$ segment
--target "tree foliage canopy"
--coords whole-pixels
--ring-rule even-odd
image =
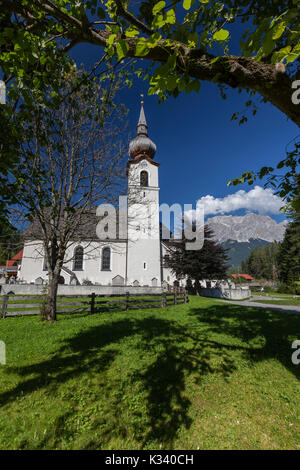
[[[285,236],[280,248],[278,255],[279,273],[279,277],[280,281],[286,284],[291,285],[295,282],[300,281],[300,220],[299,215],[288,225]]]
[[[227,263],[228,257],[224,248],[213,240],[213,231],[205,224],[204,231],[204,243],[202,249],[198,250],[187,250],[185,245],[187,240],[184,238],[181,240],[175,240],[171,246],[170,253],[165,260],[168,266],[177,276],[182,277],[186,276],[195,280],[212,279],[222,279],[226,278],[226,272],[228,267]]]
[[[0,64],[2,76],[7,86],[8,105],[0,108],[2,126],[0,136],[1,170],[0,189],[2,210],[8,201],[13,201],[15,189],[7,184],[7,172],[17,166],[22,136],[22,124],[32,113],[34,100],[42,106],[58,106],[59,78],[61,74],[69,71],[72,63],[67,53],[80,42],[98,46],[103,53],[95,64],[93,71],[105,74],[121,64],[133,63],[135,73],[149,81],[149,94],[158,95],[161,100],[171,95],[176,96],[182,92],[200,91],[201,81],[216,83],[225,97],[224,86],[248,91],[251,97],[246,104],[256,113],[256,108],[252,98],[256,93],[264,101],[270,102],[296,124],[300,125],[299,89],[300,85],[298,69],[300,51],[299,4],[297,0],[267,1],[225,0],[175,0],[169,3],[161,0],[146,0],[139,2],[116,0],[88,0],[80,2],[65,0],[0,0]],[[250,171],[233,181],[233,185],[247,181],[251,184],[255,177],[273,175],[272,169],[265,167],[257,174]],[[292,171],[294,162],[299,163],[299,154],[291,156],[291,152],[285,161],[279,163],[279,168],[287,165],[287,175]],[[279,191],[285,196],[291,191],[290,181],[288,176],[280,185]],[[149,64],[151,71],[138,67],[142,60]],[[129,86],[132,78],[126,77],[125,81]],[[244,122],[247,118],[243,116],[240,122]],[[52,91],[45,95],[45,89]]]
[[[260,246],[253,249],[247,259],[242,262],[241,267],[241,271],[250,275],[258,279],[264,279],[277,281],[278,277],[278,270],[277,257],[280,245],[278,242],[275,242],[270,245],[264,246]]]
[[[258,92],[263,98],[273,104],[299,125],[300,121],[299,107],[291,102],[292,82],[297,77],[295,64],[300,56],[298,1],[292,0],[259,2],[255,1],[177,0],[172,2],[147,0],[139,3],[119,0],[74,2],[66,0],[16,0],[1,2],[0,55],[2,67],[6,80],[12,76],[16,77],[19,83],[32,79],[37,90],[43,81],[55,76],[56,64],[64,62],[70,49],[80,42],[84,42],[104,47],[106,56],[120,61],[127,58],[142,58],[156,64],[153,71],[147,77],[150,83],[149,94],[158,94],[162,99],[169,94],[176,95],[184,90],[188,93],[193,90],[199,91],[201,80],[249,90],[253,93]],[[232,25],[244,24],[243,33],[239,40],[239,48],[231,38],[234,34]],[[65,40],[62,47],[57,47],[59,37]]]

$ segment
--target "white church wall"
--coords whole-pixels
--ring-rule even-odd
[[[83,242],[71,244],[67,249],[65,259],[72,259],[66,262],[64,266],[75,273],[77,278],[81,284],[84,279],[88,279],[93,283],[97,283],[105,285],[112,284],[112,279],[117,275],[122,276],[125,280],[126,270],[126,243],[122,242],[95,242],[81,241]],[[23,257],[20,271],[19,278],[27,283],[35,282],[36,279],[40,277],[45,281],[48,279],[47,272],[43,270],[44,262],[44,252],[42,242],[37,241],[30,241],[25,243]],[[79,271],[74,271],[74,260],[72,260],[74,253],[74,249],[78,246],[82,246],[84,251],[83,262],[83,269]],[[105,247],[110,247],[111,251],[111,261],[110,270],[106,271],[101,270],[102,250]],[[61,274],[65,279],[65,283],[69,283],[70,276],[62,271]]]
[[[73,244],[67,251],[66,255],[66,259],[74,257],[73,253],[76,246],[82,246],[84,250],[83,263],[83,270],[74,270],[74,261],[72,260],[66,263],[66,267],[75,273],[77,278],[81,284],[84,279],[87,279],[95,284],[96,282],[102,285],[107,285],[112,284],[112,280],[115,276],[119,275],[125,278],[126,268],[126,243],[122,242],[82,242],[77,244]],[[111,251],[110,266],[110,270],[105,271],[101,269],[102,263],[102,251],[105,247],[109,247]]]
[[[44,251],[42,242],[39,240],[34,240],[25,242],[24,247],[23,256],[21,266],[18,277],[19,280],[22,280],[28,283],[34,282],[39,276],[44,280],[48,279],[47,275],[47,271],[43,271],[44,261]]]

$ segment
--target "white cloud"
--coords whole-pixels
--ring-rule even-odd
[[[259,186],[256,186],[248,192],[244,190],[240,190],[235,193],[222,198],[216,198],[210,195],[204,196],[197,201],[203,204],[205,215],[212,214],[224,214],[243,209],[247,211],[254,211],[263,214],[280,214],[280,208],[284,205],[284,201],[280,197],[275,195],[271,189],[265,189]]]

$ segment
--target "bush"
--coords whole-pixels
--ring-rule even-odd
[[[296,283],[288,284],[281,282],[277,290],[279,292],[277,293],[282,293],[296,295],[300,295],[300,286]]]
[[[263,286],[264,290],[265,293],[269,293],[273,291],[274,289],[273,290],[271,286]]]

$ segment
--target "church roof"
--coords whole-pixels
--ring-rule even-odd
[[[101,217],[96,216],[96,208],[92,208],[85,212],[81,217],[81,223],[77,225],[74,230],[74,236],[71,241],[81,240],[108,241],[110,240],[106,239],[99,239],[96,232],[96,228],[98,223],[101,219]],[[42,239],[42,230],[39,222],[37,218],[23,231],[23,236],[25,240],[38,240]],[[168,240],[172,237],[172,233],[170,236],[166,227],[160,222],[160,236],[161,240]],[[119,231],[119,224],[118,209],[116,209],[116,227],[117,237],[114,241],[124,241],[124,239],[118,239]],[[50,223],[48,223],[48,230],[52,229],[51,228]],[[74,222],[76,219],[76,214],[74,214]],[[58,229],[58,237],[59,235],[59,227]]]
[[[72,240],[93,240],[98,241],[100,240],[96,232],[97,223],[98,224],[102,217],[96,216],[96,207],[87,209],[84,213],[80,215],[80,224],[78,221],[78,217],[76,220],[76,212],[73,216],[74,224],[73,235]],[[38,240],[42,238],[42,231],[41,226],[38,219],[36,217],[33,222],[24,230],[23,235],[24,239],[31,240]],[[118,213],[118,209],[116,209],[116,224],[117,236],[119,231]],[[50,234],[51,227],[50,222],[45,225]],[[60,220],[61,225],[63,222],[63,217]],[[57,230],[59,238],[59,226]],[[107,240],[108,239],[103,239],[102,241]]]

